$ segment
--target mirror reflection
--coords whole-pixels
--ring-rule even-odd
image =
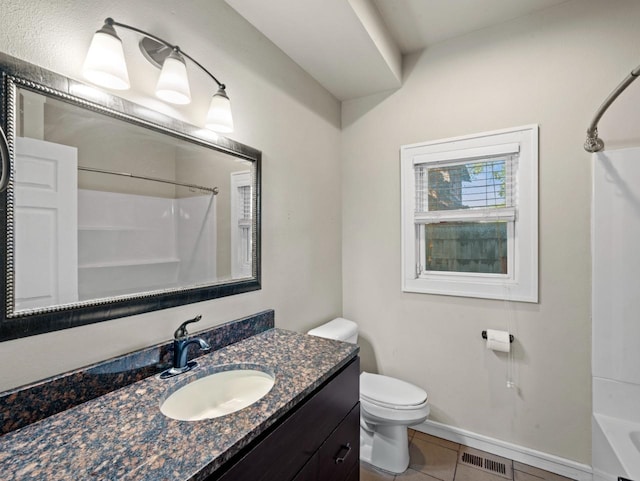
[[[22,88],[18,88],[16,134],[14,149],[14,266],[15,280],[14,311],[38,309],[60,305],[190,286],[209,285],[252,276],[253,243],[252,200],[254,180],[254,163],[192,142],[148,129]]]

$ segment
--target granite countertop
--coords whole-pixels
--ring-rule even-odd
[[[358,347],[354,345],[277,329],[272,329],[197,359],[200,366],[194,371],[166,380],[153,376],[0,437],[0,471],[2,480],[146,480],[150,481],[173,480],[202,480],[215,471],[234,455],[357,355]],[[192,422],[173,420],[162,415],[158,406],[171,392],[184,384],[187,378],[196,378],[215,366],[225,364],[258,364],[275,373],[275,383],[271,391],[252,406],[220,418]]]

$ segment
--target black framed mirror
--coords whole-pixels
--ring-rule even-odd
[[[260,151],[158,113],[86,85],[0,53],[2,121],[11,161],[7,187],[2,194],[2,290],[4,297],[0,327],[0,341],[23,337],[260,289]]]

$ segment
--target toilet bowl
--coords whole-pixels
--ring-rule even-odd
[[[430,411],[426,392],[420,388],[407,382],[387,376],[363,372],[360,375],[360,459],[380,469],[397,474],[404,472],[409,464],[409,457],[407,427],[423,422],[427,417]],[[357,342],[358,328],[355,322],[342,318],[337,318],[308,332],[311,335],[353,343]]]

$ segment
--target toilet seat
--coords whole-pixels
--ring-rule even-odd
[[[430,409],[427,398],[427,393],[422,389],[410,383],[386,376],[363,372],[360,376],[360,392],[361,412],[365,422],[373,422],[377,424],[397,424],[410,425],[422,422],[428,416]]]
[[[416,406],[406,407],[402,409],[385,407],[361,398],[360,407],[361,405],[361,416],[365,422],[384,425],[389,424],[413,425],[422,422],[428,415],[430,411],[429,402],[425,402]]]
[[[377,374],[362,372],[360,376],[360,399],[379,407],[396,410],[419,410],[427,403],[428,397],[427,393],[422,389],[410,383],[386,376]]]
[[[361,395],[360,400],[367,403],[368,405],[372,405],[384,409],[388,409],[396,411],[408,411],[419,410],[427,404],[426,400],[422,403],[415,405],[402,406],[400,405],[389,404],[372,399],[366,397]]]

